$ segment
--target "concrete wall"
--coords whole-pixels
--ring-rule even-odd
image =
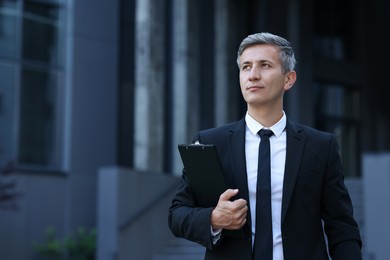
[[[390,247],[389,249],[390,227],[389,223],[390,217],[390,153],[384,153],[382,154],[367,154],[363,156],[363,161],[362,165],[363,175],[364,201],[365,225],[365,230],[366,242],[365,246],[368,257],[369,260],[375,260],[390,259]]]
[[[52,225],[60,238],[79,227],[96,227],[96,190],[98,169],[104,165],[114,165],[116,161],[116,136],[118,65],[118,52],[119,0],[104,1],[88,0],[82,1],[67,1],[63,3],[64,18],[60,24],[64,26],[62,50],[64,57],[64,71],[59,83],[61,96],[60,100],[61,118],[59,118],[62,135],[56,141],[61,144],[61,162],[60,169],[44,172],[36,170],[26,172],[18,171],[14,176],[17,182],[17,189],[24,195],[18,201],[19,210],[15,212],[0,212],[0,259],[20,260],[33,259],[35,254],[34,244],[44,242],[45,228]]]
[[[172,198],[178,184],[179,178],[160,174],[140,172],[114,167],[111,168],[103,168],[99,171],[98,192],[98,209],[97,213],[98,223],[98,241],[97,260],[124,259],[149,259],[174,237],[168,229],[168,209]]]
[[[20,193],[21,196],[14,200],[18,208],[14,211],[0,211],[0,259],[21,260],[32,259],[37,253],[35,246],[45,240],[45,229],[48,227],[54,227],[58,236],[62,238],[65,232],[64,227],[67,201],[66,196],[66,177],[59,175],[53,176],[33,174],[24,174],[16,173],[11,177],[16,183],[16,187],[15,192]]]
[[[68,29],[66,37],[68,41],[67,56],[67,93],[66,100],[67,137],[64,165],[65,169],[70,172],[71,183],[70,188],[71,209],[68,213],[69,221],[69,228],[77,228],[80,224],[89,225],[95,225],[96,199],[96,175],[99,167],[106,165],[112,165],[116,163],[116,136],[118,65],[118,28],[119,0],[105,1],[85,0],[87,1],[70,1],[68,8]]]

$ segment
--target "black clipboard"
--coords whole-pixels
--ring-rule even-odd
[[[202,207],[216,207],[220,195],[228,189],[224,176],[222,168],[215,145],[211,144],[179,144],[178,147],[181,158],[185,169],[184,173],[187,177],[195,199],[198,205]]]
[[[193,144],[179,144],[178,147],[181,158],[185,169],[184,173],[187,177],[195,199],[197,203],[200,207],[214,207],[217,205],[220,195],[228,189],[228,186],[225,180],[221,163],[215,145],[211,144],[200,144],[197,143]],[[245,233],[242,228],[238,230],[223,230],[225,236],[240,238],[246,238]]]

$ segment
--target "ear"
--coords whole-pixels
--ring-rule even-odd
[[[291,71],[287,73],[285,78],[285,82],[284,89],[286,91],[290,89],[291,89],[294,84],[296,80],[296,73],[295,71]]]

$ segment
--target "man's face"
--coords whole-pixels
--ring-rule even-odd
[[[257,44],[259,45],[248,46],[243,52],[239,59],[240,68],[240,84],[242,94],[249,107],[253,107],[254,108],[267,106],[271,108],[277,105],[282,105],[283,95],[284,91],[290,89],[295,80],[295,72],[289,72],[283,75],[279,55],[279,51],[275,46],[267,44]],[[291,77],[292,73],[294,74],[292,80]]]

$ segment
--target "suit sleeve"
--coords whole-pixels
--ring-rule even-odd
[[[196,205],[188,180],[185,174],[185,168],[183,172],[180,185],[175,195],[169,208],[168,223],[170,230],[175,236],[184,238],[191,241],[198,243],[207,248],[212,249],[213,245],[210,228],[211,222],[211,213],[214,208],[202,208]],[[200,141],[200,137],[198,133],[193,139],[193,143],[196,141]]]
[[[332,135],[329,147],[327,170],[325,177],[323,190],[322,203],[322,218],[324,222],[325,233],[327,235],[329,247],[329,252],[333,260],[344,259],[362,259],[361,250],[361,242],[358,225],[357,224],[353,217],[353,209],[351,200],[344,182],[343,170],[340,155],[339,157],[338,147],[334,135]]]
[[[169,227],[173,234],[178,237],[181,237],[200,244],[210,249],[214,246],[213,245],[210,230],[212,208],[201,208],[196,206],[185,174],[183,173],[179,189],[173,199],[169,210],[168,221]]]

